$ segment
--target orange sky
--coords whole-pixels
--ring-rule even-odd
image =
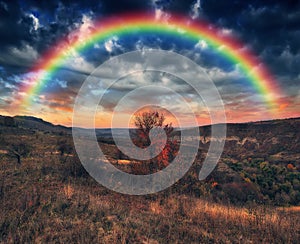
[[[276,115],[266,112],[263,117],[261,113],[262,112],[251,109],[247,111],[242,112],[238,110],[232,109],[227,106],[226,109],[226,122],[231,123],[246,122],[286,118],[300,117],[300,111],[291,107],[287,107],[285,104]],[[31,112],[27,113],[12,113],[9,111],[1,111],[0,114],[9,116],[20,115],[28,115],[38,117],[55,124],[64,125],[70,127],[72,126],[73,111],[67,108],[65,110],[63,109],[48,108],[43,114]],[[95,124],[97,128],[110,128],[112,124],[113,112],[102,112],[97,114],[95,118]],[[166,110],[162,109],[154,108],[154,110],[157,110],[165,115],[166,118],[165,123],[172,123],[174,127],[178,127],[178,122],[174,116]],[[196,115],[199,125],[206,125],[211,123],[211,121],[207,111],[203,111],[203,112]],[[184,114],[181,118],[177,118],[182,122],[183,120],[183,126],[189,126],[189,122],[190,118],[184,117]],[[128,127],[127,121],[122,121],[120,120],[115,127],[121,128]],[[85,121],[90,119],[83,116],[81,127],[85,127]],[[145,111],[150,109],[148,108],[144,108],[137,111],[136,110],[136,114]],[[130,123],[129,127],[134,127],[132,123]]]

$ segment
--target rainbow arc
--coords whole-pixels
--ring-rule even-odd
[[[171,17],[166,21],[158,20],[147,14],[135,14],[119,16],[118,18],[108,18],[100,20],[94,23],[95,28],[84,35],[78,30],[71,34],[74,36],[80,36],[80,38],[73,38],[72,40],[62,39],[42,57],[40,62],[35,65],[30,72],[36,72],[36,77],[30,81],[28,86],[22,88],[21,92],[27,94],[21,103],[21,106],[29,107],[32,102],[33,97],[39,95],[45,84],[58,69],[61,68],[65,61],[69,58],[70,54],[75,52],[79,53],[91,47],[96,43],[103,42],[114,36],[125,36],[134,33],[150,33],[165,34],[177,37],[183,37],[189,40],[200,41],[204,41],[221,55],[234,64],[238,64],[240,69],[247,77],[249,81],[258,93],[262,95],[271,112],[275,112],[280,108],[278,98],[281,92],[276,81],[267,68],[256,55],[244,46],[245,45],[232,36],[223,34],[221,30],[205,22],[195,22],[180,16],[175,16]]]

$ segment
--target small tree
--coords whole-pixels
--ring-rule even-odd
[[[31,150],[31,148],[28,144],[21,142],[19,143],[14,143],[8,146],[7,145],[7,149],[10,155],[13,155],[11,156],[16,157],[18,164],[21,164],[21,158],[28,156]]]
[[[176,151],[176,141],[171,139],[171,134],[173,130],[172,124],[164,124],[165,119],[164,115],[156,111],[151,111],[145,112],[134,117],[134,123],[137,128],[137,138],[135,141],[136,145],[142,148],[146,148],[152,144],[157,145],[161,145],[161,138],[159,135],[155,137],[154,141],[150,141],[149,134],[152,129],[157,128],[162,128],[165,132],[167,136],[167,142],[164,148],[160,154],[156,157],[150,159],[149,166],[149,170],[152,171],[161,168],[166,167],[173,158]],[[152,156],[150,151],[150,157]]]
[[[57,148],[60,153],[61,157],[62,156],[65,154],[71,154],[73,151],[73,145],[72,147],[71,143],[64,139],[60,140],[57,143]]]
[[[151,129],[153,129],[157,127],[163,128],[164,129],[167,136],[168,138],[173,130],[172,123],[164,125],[165,118],[164,114],[160,114],[159,112],[155,111],[151,111],[149,112],[143,112],[143,113],[136,116],[135,115],[134,122],[135,125],[138,129],[138,134],[143,140],[146,147],[150,145],[149,133]]]

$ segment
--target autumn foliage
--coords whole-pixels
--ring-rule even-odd
[[[137,135],[134,142],[138,147],[142,148],[146,148],[153,144],[155,148],[159,147],[165,142],[164,137],[158,134],[162,132],[154,132],[154,135],[151,142],[149,135],[151,131],[152,134],[156,127],[162,129],[167,137],[167,139],[161,152],[154,158],[150,149],[149,152],[149,157],[150,159],[145,162],[146,166],[151,173],[162,169],[169,165],[176,155],[177,149],[177,141],[170,136],[174,129],[171,124],[164,124],[165,120],[165,116],[157,111],[150,111],[148,112],[144,112],[134,117],[134,123],[137,128]]]

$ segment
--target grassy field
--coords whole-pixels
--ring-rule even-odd
[[[63,243],[67,242],[78,243],[244,243],[298,243],[300,238],[300,215],[299,208],[275,207],[252,203],[238,206],[227,203],[216,203],[210,198],[204,195],[197,197],[193,194],[180,193],[181,182],[163,192],[146,196],[131,196],[119,194],[106,189],[93,180],[84,170],[75,155],[61,152],[59,147],[68,137],[39,133],[34,135],[10,136],[6,140],[16,141],[21,139],[25,142],[29,142],[32,146],[30,154],[23,158],[21,165],[17,164],[16,159],[7,155],[5,150],[1,151],[0,158],[0,240],[4,243],[23,243],[27,242],[42,243]]]

